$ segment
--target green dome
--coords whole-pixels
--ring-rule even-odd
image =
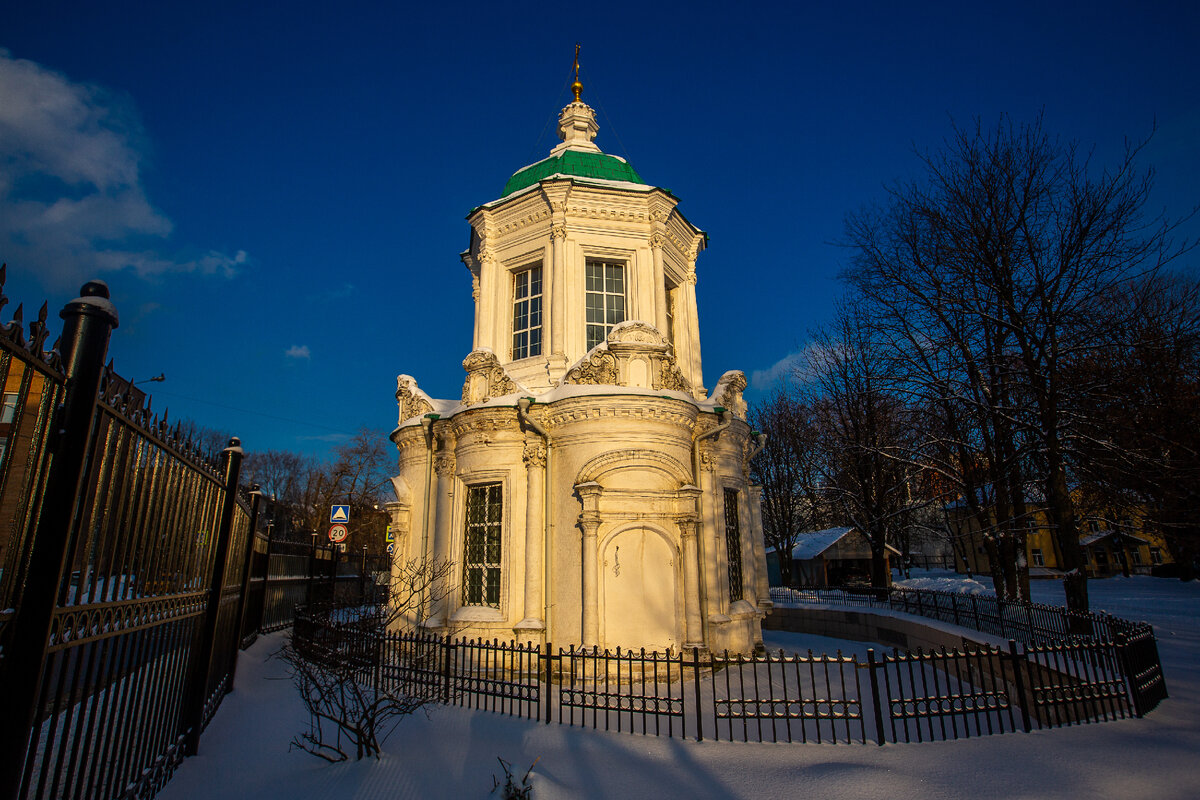
[[[519,171],[508,180],[501,196],[505,197],[515,192],[533,185],[550,176],[556,174],[629,182],[647,185],[627,161],[615,156],[599,153],[566,150],[559,155],[545,159]]]

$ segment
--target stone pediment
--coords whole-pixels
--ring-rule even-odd
[[[613,328],[606,341],[597,346],[566,372],[562,384],[607,385],[685,392],[691,392],[691,386],[680,370],[665,338],[654,326],[642,321],[629,321]]]
[[[465,406],[486,402],[493,398],[511,394],[522,391],[523,387],[512,378],[500,363],[494,352],[488,349],[479,349],[470,353],[463,361],[463,367],[468,373],[462,388],[461,402]]]

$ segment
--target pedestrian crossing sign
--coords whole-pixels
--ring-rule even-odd
[[[350,505],[333,505],[331,509],[330,523],[345,523],[349,521]]]
[[[393,526],[389,523],[386,528],[385,539],[386,542],[395,542],[395,535],[393,531]]]

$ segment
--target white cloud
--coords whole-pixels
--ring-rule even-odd
[[[756,391],[765,391],[773,388],[783,381],[791,378],[798,368],[805,364],[807,360],[807,355],[805,351],[800,351],[789,354],[765,369],[752,371],[750,378],[750,384]]]
[[[173,229],[173,223],[150,203],[139,180],[144,153],[144,133],[131,102],[101,88],[75,82],[31,61],[13,58],[8,50],[0,48],[0,248],[11,269],[31,271],[53,286],[69,286],[104,272],[131,270],[141,277],[183,272],[230,277],[248,262],[244,250],[231,255],[214,251],[198,256],[171,255],[160,251]]]
[[[298,360],[311,360],[311,353],[309,347],[306,345],[293,345],[283,354],[288,358]]]
[[[818,366],[827,355],[827,351],[821,349],[818,345],[810,343],[801,350],[790,353],[782,358],[766,369],[756,370],[751,373],[749,383],[756,391],[766,391],[774,388],[782,382],[803,383],[812,379],[814,375],[814,361]]]

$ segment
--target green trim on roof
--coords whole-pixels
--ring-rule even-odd
[[[550,176],[556,174],[630,182],[645,185],[644,181],[629,163],[617,157],[605,154],[566,150],[558,156],[545,159],[519,171],[508,180],[501,196],[503,197],[533,185]]]

